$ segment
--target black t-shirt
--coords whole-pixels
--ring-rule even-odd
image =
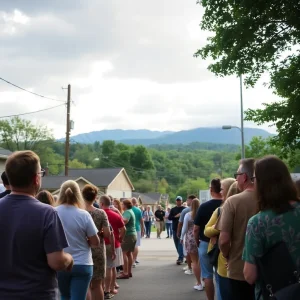
[[[23,195],[17,195],[11,194],[0,200],[0,240],[1,244],[0,249],[0,299],[11,300],[30,300],[34,299],[45,300],[58,300],[58,289],[56,272],[49,267],[47,261],[47,254],[63,250],[68,246],[63,227],[59,217],[54,208],[31,197]]]
[[[184,206],[178,207],[176,206],[172,208],[168,217],[168,219],[172,221],[172,229],[175,231],[177,231],[177,229],[179,221],[179,217],[177,218],[174,217],[177,215],[177,214],[182,212],[185,208]]]
[[[204,234],[204,230],[206,225],[210,219],[214,211],[222,204],[222,200],[218,199],[212,199],[200,205],[195,218],[194,220],[194,224],[200,227],[200,240],[203,241],[209,242],[210,239],[205,236]]]
[[[161,221],[164,221],[165,212],[162,210],[156,210],[155,213],[155,217]]]

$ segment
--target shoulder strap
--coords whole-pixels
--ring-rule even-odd
[[[217,213],[217,214],[218,219],[221,213],[221,208],[219,206]]]

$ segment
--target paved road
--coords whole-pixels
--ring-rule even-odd
[[[143,239],[139,257],[140,265],[133,269],[133,278],[128,280],[119,280],[120,288],[120,293],[113,299],[132,300],[152,300],[156,299],[169,300],[185,299],[194,300],[204,300],[206,299],[204,291],[196,291],[192,289],[195,283],[194,276],[185,275],[182,270],[183,266],[177,266],[175,262],[177,258],[174,248],[173,240],[165,239],[165,234],[160,241],[155,238],[156,234],[152,233],[153,237],[150,239]]]

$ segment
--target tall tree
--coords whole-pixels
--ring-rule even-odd
[[[253,86],[264,72],[268,72],[270,76],[269,86],[278,96],[282,97],[283,101],[268,104],[264,104],[265,109],[249,110],[246,117],[247,120],[252,120],[259,124],[271,122],[277,127],[278,135],[272,140],[286,150],[295,149],[300,146],[300,72],[300,51],[295,46],[300,44],[300,24],[299,20],[300,10],[300,0],[267,0],[254,2],[250,0],[239,1],[227,0],[220,1],[210,0],[197,1],[206,9],[201,24],[201,28],[212,33],[207,44],[196,52],[194,56],[199,56],[204,59],[210,57],[215,61],[208,67],[212,72],[220,76],[245,74],[245,84]]]
[[[53,140],[53,136],[51,131],[45,126],[40,126],[34,125],[31,121],[23,119],[19,117],[14,117],[9,119],[0,121],[0,137],[2,145],[6,148],[11,151],[22,150],[32,150],[34,151],[46,141]]]

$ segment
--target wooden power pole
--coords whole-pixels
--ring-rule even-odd
[[[69,162],[69,157],[70,139],[70,115],[71,97],[71,86],[69,83],[68,87],[68,91],[67,106],[67,116],[66,131],[65,150],[65,176],[68,176]]]

